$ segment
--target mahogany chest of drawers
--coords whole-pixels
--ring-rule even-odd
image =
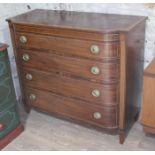
[[[42,10],[39,9],[8,19],[14,50],[16,60],[19,73],[23,96],[23,101],[28,112],[31,107],[50,113],[54,116],[58,116],[67,119],[103,129],[113,132],[119,133],[120,137],[120,143],[123,143],[126,131],[131,126],[133,118],[137,113],[137,106],[140,99],[142,77],[143,65],[142,61],[144,53],[144,43],[145,23],[146,17],[117,15],[109,15],[97,13],[88,13],[65,11]]]

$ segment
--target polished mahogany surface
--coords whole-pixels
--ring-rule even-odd
[[[79,100],[75,100],[71,98],[66,98],[68,97],[58,95],[51,93],[48,91],[42,91],[37,89],[31,88],[27,88],[26,91],[26,99],[27,103],[34,107],[39,108],[50,113],[56,113],[60,114],[65,117],[66,116],[70,117],[71,118],[79,120],[92,124],[94,124],[100,127],[109,128],[116,128],[118,127],[117,122],[117,106],[111,107],[101,107],[95,104],[91,106],[86,102],[84,101]],[[95,112],[100,112],[102,116],[102,118],[100,119],[95,119],[93,116]],[[35,93],[37,98],[37,100],[33,101],[30,100],[29,95],[33,93]]]
[[[80,123],[92,125],[113,132],[119,133],[120,137],[120,143],[123,143],[129,126],[134,122],[133,120],[138,111],[139,97],[141,90],[143,63],[140,59],[142,59],[144,54],[144,41],[145,23],[146,17],[138,16],[117,15],[97,13],[93,13],[66,11],[43,10],[37,9],[21,15],[8,19],[14,50],[22,90],[23,102],[28,112],[32,107],[41,111],[46,112],[55,116],[60,115],[61,118],[72,120],[73,122],[80,121]]]
[[[37,9],[27,13],[23,14],[12,18],[10,18],[12,22],[16,23],[32,25],[45,26],[61,28],[73,29],[82,30],[87,30],[104,32],[121,31],[128,31],[134,27],[137,24],[147,18],[142,16],[116,15],[112,14],[94,13],[83,12],[65,11],[57,11],[49,10]]]

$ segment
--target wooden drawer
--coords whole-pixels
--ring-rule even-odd
[[[90,41],[73,39],[60,37],[61,38],[57,37],[44,35],[33,34],[27,33],[16,33],[16,42],[18,46],[18,48],[26,49],[30,49],[47,50],[53,53],[54,53],[62,55],[69,55],[82,57],[92,59],[96,59],[100,60],[107,59],[118,59],[119,57],[119,42],[115,42],[111,41],[107,42],[102,42]]]
[[[112,83],[113,82],[118,81],[119,77],[119,66],[118,62],[108,63],[103,63],[95,61],[70,57],[61,56],[44,52],[35,51],[25,50],[21,50],[17,53],[19,53],[19,58],[20,64],[25,67],[32,68],[45,71],[52,72],[59,72],[61,73],[70,75],[84,78],[94,80],[98,80],[102,82]],[[99,71],[99,73],[97,74],[92,71],[92,70],[94,67],[98,69]]]
[[[60,28],[53,26],[55,27],[45,27],[43,28],[37,25],[26,25],[14,23],[14,29],[16,32],[28,33],[32,33],[46,35],[62,37],[72,38],[89,40],[100,41],[119,41],[119,33],[117,32],[110,32],[112,33],[104,32],[106,33],[101,32],[91,31],[87,31],[64,28]]]
[[[59,115],[70,117],[70,118],[79,120],[93,124],[97,125],[98,126],[110,128],[116,128],[117,126],[117,108],[115,107],[105,107],[91,106],[85,102],[72,99],[56,95],[49,92],[38,90],[30,88],[27,88],[26,91],[26,100],[28,104],[35,107],[47,112],[52,113],[61,114]]]
[[[21,68],[22,73],[22,77],[23,85],[35,88],[53,92],[59,94],[73,98],[79,99],[91,102],[91,103],[95,104],[110,105],[108,106],[116,105],[118,102],[118,98],[117,100],[118,94],[118,85],[114,84],[109,85],[105,85],[92,82],[85,80],[78,79],[74,78],[65,77],[60,75],[53,74],[51,73],[38,71],[36,70],[32,70],[24,68]],[[31,80],[26,79],[26,77],[28,74],[30,78]],[[30,77],[31,74],[32,77]]]

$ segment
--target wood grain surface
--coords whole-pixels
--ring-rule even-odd
[[[117,100],[118,98],[117,94],[118,92],[118,85],[115,84],[107,85],[100,84],[84,80],[72,78],[64,76],[54,74],[46,72],[43,72],[35,70],[24,68],[23,69],[22,77],[23,85],[26,86],[27,86],[38,89],[49,91],[69,97],[83,100],[88,101],[93,104],[97,104],[110,106],[118,104]],[[95,97],[91,94],[94,89],[98,89],[100,91],[100,95],[99,97]],[[31,79],[33,80],[28,80],[25,78],[27,73],[31,74],[33,78]]]
[[[72,39],[59,37],[50,36],[44,35],[46,36],[32,34],[30,33],[17,33],[16,37],[16,41],[18,46],[18,48],[27,49],[47,50],[51,52],[51,53],[55,53],[61,55],[66,55],[82,57],[86,58],[103,60],[112,59],[112,60],[115,59],[115,60],[119,58],[119,46],[118,42],[112,42],[108,41],[104,43],[105,42],[88,41],[76,39]],[[94,45],[98,46],[99,50],[99,54],[92,54],[91,51],[91,46]],[[23,44],[23,43],[20,42],[20,38],[21,36],[25,36],[27,38],[27,42]]]
[[[54,27],[70,29],[84,30],[86,31],[90,30],[93,31],[97,31],[101,32],[105,31],[106,33],[110,31],[128,31],[132,28],[137,24],[146,19],[147,18],[142,16],[118,15],[111,14],[95,13],[82,12],[68,11],[47,10],[41,9],[36,9],[27,13],[8,19],[9,20],[13,21],[14,23],[18,23],[26,25],[28,24],[31,25],[35,25],[49,27]]]
[[[39,70],[50,72],[52,72],[74,76],[85,79],[103,83],[117,83],[119,80],[119,62],[117,61],[110,63],[96,62],[96,61],[78,58],[72,57],[62,56],[54,54],[49,53],[44,51],[37,51],[25,50],[21,50],[17,53],[19,53],[19,59],[20,63],[23,67],[36,69]],[[96,75],[91,72],[92,67],[97,67],[99,70],[99,74]],[[23,57],[26,53],[29,57],[29,60],[24,62]]]
[[[53,113],[62,115],[63,116],[69,117],[76,120],[80,120],[91,124],[95,124],[100,127],[111,128],[117,128],[117,106],[113,107],[106,107],[96,106],[95,104],[92,106],[91,106],[86,102],[80,101],[73,99],[56,95],[52,93],[46,91],[36,90],[38,89],[27,88],[26,91],[26,99],[29,104],[33,106],[49,113]],[[100,112],[102,116],[101,117],[100,119],[95,119],[92,115],[96,112]],[[36,100],[32,101],[29,97],[31,94],[35,94],[36,96]]]

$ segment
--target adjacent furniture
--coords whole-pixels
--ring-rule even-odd
[[[22,87],[23,99],[27,112],[32,107],[51,114],[51,115],[67,119],[76,122],[89,125],[115,133],[119,133],[120,137],[120,143],[124,142],[125,134],[133,122],[134,118],[138,111],[138,106],[140,99],[138,98],[141,91],[142,82],[143,66],[144,45],[145,23],[146,17],[138,16],[114,15],[95,13],[89,13],[65,11],[57,11],[36,9],[30,12],[8,19],[13,45]]]
[[[23,131],[23,127],[20,122],[17,109],[17,103],[14,88],[11,74],[10,65],[8,57],[7,49],[7,45],[3,44],[0,43],[0,150],[4,147],[10,142]]]
[[[142,106],[141,119],[140,118],[141,123],[143,126],[143,128],[146,133],[154,133],[155,135],[155,59],[154,59],[149,66],[145,69],[144,73],[144,77],[143,94],[143,102]]]

